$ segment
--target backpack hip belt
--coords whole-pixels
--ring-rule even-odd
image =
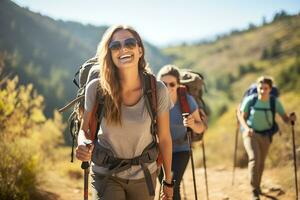
[[[98,166],[104,167],[109,169],[109,172],[105,176],[103,183],[100,187],[100,194],[104,193],[105,188],[108,178],[112,176],[113,174],[121,172],[130,168],[135,165],[140,165],[143,171],[148,189],[149,195],[154,196],[155,192],[150,172],[146,164],[150,164],[151,163],[156,162],[158,155],[158,149],[157,145],[155,141],[152,142],[146,147],[141,155],[130,159],[124,159],[115,157],[111,151],[101,145],[96,141],[95,143],[95,147],[94,151],[92,155],[92,161]]]
[[[266,130],[263,130],[259,131],[254,129],[255,134],[256,133],[264,136],[268,136],[270,140],[270,142],[272,142],[272,138],[275,132],[276,133],[279,129],[278,124],[275,122],[271,128]]]

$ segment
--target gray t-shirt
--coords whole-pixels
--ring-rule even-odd
[[[106,119],[103,117],[98,134],[98,141],[100,145],[111,150],[116,157],[128,159],[141,155],[144,149],[152,142],[153,138],[150,131],[151,119],[146,106],[144,97],[141,97],[139,101],[135,105],[131,106],[121,105],[121,116],[122,126],[106,124]],[[172,103],[166,87],[161,81],[157,81],[157,100],[158,108],[157,114],[168,112],[172,106]],[[99,84],[99,79],[94,79],[86,86],[85,103],[85,110],[89,112],[92,111],[95,101],[97,92],[97,88]],[[141,166],[133,166],[129,169],[116,174],[115,176],[125,179],[139,179],[144,177],[144,175]],[[108,172],[106,168],[100,167],[92,163],[92,170],[97,173],[104,174]],[[156,162],[148,164],[148,168],[151,173],[155,172],[157,168]]]

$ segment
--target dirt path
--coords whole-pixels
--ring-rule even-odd
[[[208,170],[209,200],[244,200],[251,199],[250,196],[248,181],[247,169],[236,169],[235,174],[235,182],[234,186],[231,185],[232,177],[232,170],[221,168],[212,168]],[[48,199],[55,200],[82,200],[82,196],[83,192],[82,187],[82,179],[73,179],[60,177],[56,172],[49,172],[48,177],[56,181],[47,182],[44,186],[44,194]],[[294,188],[283,188],[278,183],[276,179],[276,170],[267,170],[264,175],[263,179],[262,190],[268,196],[262,196],[261,200],[295,200],[295,192]],[[194,193],[191,168],[188,168],[184,176],[183,183],[181,189],[182,200],[194,200]],[[198,195],[198,200],[207,200],[205,191],[204,172],[203,168],[196,169],[196,176]],[[159,187],[157,187],[156,194],[158,194]],[[158,197],[154,198],[157,200]]]
[[[209,198],[211,200],[240,200],[251,199],[249,188],[248,177],[248,169],[236,169],[235,174],[235,179],[234,186],[232,186],[232,170],[224,169],[220,168],[208,169],[208,176]],[[276,180],[272,178],[276,172],[269,170],[264,174],[262,186],[262,190],[265,196],[260,196],[262,200],[278,199],[279,200],[295,200],[294,192],[294,188],[284,189],[279,185]],[[188,169],[184,177],[184,183],[181,188],[183,200],[191,200],[195,199],[194,194],[193,182],[191,169]],[[204,172],[203,168],[196,170],[197,191],[199,200],[207,200],[206,195],[204,176]],[[185,192],[186,195],[184,195],[184,188]]]

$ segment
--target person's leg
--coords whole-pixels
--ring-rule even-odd
[[[173,153],[172,161],[172,165],[173,177],[175,180],[174,190],[173,199],[175,200],[179,200],[181,199],[180,192],[180,184],[184,173],[189,160],[189,152],[177,152]]]
[[[265,163],[266,158],[268,153],[269,148],[271,141],[270,143],[270,138],[267,136],[265,136],[259,135],[258,142],[259,140],[259,146],[261,154],[261,161],[259,163],[260,165],[258,167],[258,175],[259,181],[258,179],[259,186],[260,186],[264,169]]]
[[[92,199],[95,200],[126,200],[125,192],[124,187],[123,187],[121,182],[114,178],[113,177],[109,177],[105,185],[105,187],[104,194],[100,194],[100,187],[103,186],[103,181],[105,176],[96,174],[93,174],[91,175],[92,179]]]
[[[251,137],[249,136],[245,133],[243,133],[243,140],[244,146],[248,156],[248,165],[249,175],[250,179],[251,189],[253,193],[253,196],[257,196],[259,199],[257,190],[259,189],[259,178],[258,167],[260,164],[261,157],[261,153],[259,147],[257,139],[257,135],[255,134]]]
[[[154,196],[150,196],[149,193],[146,182],[145,178],[141,179],[135,180],[129,180],[127,184],[125,184],[126,200],[153,200],[154,198]],[[153,184],[155,189],[156,184],[157,172],[156,172],[151,175]]]

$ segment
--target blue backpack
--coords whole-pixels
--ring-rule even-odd
[[[243,99],[248,96],[255,95],[255,94],[257,95],[258,94],[257,89],[257,84],[255,83],[251,84],[250,86],[245,92],[243,96]],[[280,94],[278,88],[274,86],[273,85],[271,92],[270,91],[270,96],[272,96],[278,98]]]
[[[279,129],[278,125],[275,120],[276,108],[276,98],[278,98],[280,94],[279,95],[279,91],[277,87],[273,86],[271,91],[270,94],[270,109],[259,108],[255,108],[254,106],[256,103],[258,99],[257,85],[258,84],[254,83],[246,90],[243,96],[243,101],[246,97],[251,96],[253,96],[248,106],[249,114],[252,109],[264,111],[266,116],[267,121],[271,127],[271,128],[267,130],[259,131],[255,130],[255,132],[260,134],[267,135],[272,139],[272,136],[279,131]],[[270,122],[267,117],[267,111],[270,110],[271,110],[273,123]]]

